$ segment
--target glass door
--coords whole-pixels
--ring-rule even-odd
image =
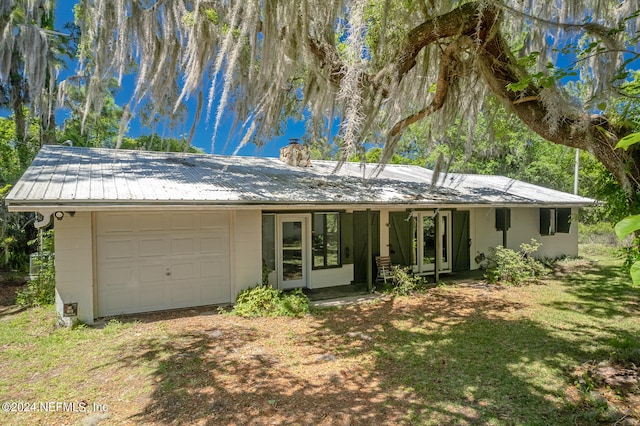
[[[436,245],[436,239],[439,238],[441,242],[440,248],[439,271],[450,271],[451,247],[450,238],[451,240],[451,211],[441,212],[437,215],[439,219],[438,234],[436,237],[436,218],[434,212],[415,212],[412,220],[413,242],[414,249],[413,258],[413,270],[417,273],[426,273],[435,271]]]
[[[308,217],[303,215],[280,215],[278,220],[279,224],[278,242],[279,248],[279,259],[278,288],[285,289],[303,287],[307,287],[308,265],[308,256],[309,256],[307,231],[308,227]]]

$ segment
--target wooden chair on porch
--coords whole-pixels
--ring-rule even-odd
[[[393,280],[391,272],[391,260],[389,256],[376,256],[375,258],[377,269],[377,273],[376,282],[382,282],[386,283],[388,279],[389,280]]]

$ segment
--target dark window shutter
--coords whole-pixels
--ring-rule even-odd
[[[552,235],[551,224],[551,215],[552,209],[546,208],[540,208],[540,235]]]
[[[557,208],[556,211],[556,231],[559,233],[570,233],[571,217],[571,208]]]
[[[353,264],[354,262],[353,235],[353,213],[344,213],[340,213],[340,230],[341,258],[342,264]]]
[[[409,213],[405,211],[401,212],[389,212],[389,239],[390,245],[389,250],[392,264],[407,266],[411,266],[411,256],[412,244],[411,227],[410,222],[406,221]]]
[[[510,219],[511,221],[510,214],[510,209],[506,208],[496,208],[496,213],[495,222],[496,230],[501,231],[505,230],[505,209],[506,211],[506,230],[510,229],[510,224],[511,226]]]

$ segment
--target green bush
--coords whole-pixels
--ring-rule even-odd
[[[269,275],[271,272],[271,271],[264,262],[263,264],[262,269],[262,285],[265,286],[269,285]]]
[[[27,286],[16,294],[16,300],[19,306],[38,306],[52,304],[55,300],[55,279],[54,258],[54,254],[43,254],[34,262],[39,269],[38,275],[27,283]]]
[[[519,285],[543,275],[547,271],[544,265],[533,257],[533,253],[542,245],[532,238],[530,244],[522,243],[519,252],[499,246],[489,250],[487,269],[485,276],[489,283],[501,283],[507,285]]]
[[[622,268],[625,273],[630,273],[633,264],[640,260],[640,251],[639,249],[640,239],[635,238],[632,243],[628,245],[624,245],[616,249],[618,255],[623,259],[623,263]]]
[[[16,301],[21,306],[40,306],[54,303],[55,299],[55,276],[54,255],[53,251],[54,245],[54,230],[43,231],[41,240],[36,240],[31,243],[41,242],[38,248],[38,257],[35,261],[35,265],[38,269],[38,274],[35,279],[30,280],[25,288],[16,294]]]
[[[309,300],[301,289],[296,289],[290,292],[284,292],[270,286],[258,285],[255,287],[244,290],[238,294],[235,305],[230,313],[236,315],[247,317],[253,317],[302,316],[309,312]]]
[[[395,295],[404,296],[423,291],[427,288],[424,280],[422,277],[411,274],[405,267],[395,266],[391,266],[392,285],[386,284],[383,291],[386,293]]]

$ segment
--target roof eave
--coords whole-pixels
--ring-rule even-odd
[[[528,207],[532,206],[565,208],[602,206],[604,203],[598,201],[588,202],[505,202],[462,202],[418,200],[412,201],[384,201],[380,202],[372,201],[355,202],[351,201],[302,201],[298,202],[282,201],[249,201],[245,200],[235,201],[163,200],[139,200],[95,201],[91,202],[74,200],[58,200],[54,202],[38,201],[25,201],[7,200],[9,212],[33,212],[67,210],[82,211],[97,211],[116,210],[125,208],[139,210],[159,208],[165,209],[169,208],[183,210],[216,209],[229,210],[268,209],[311,209],[321,207],[371,209],[382,208],[398,209],[425,208],[469,208],[492,207],[496,208],[509,207]]]

